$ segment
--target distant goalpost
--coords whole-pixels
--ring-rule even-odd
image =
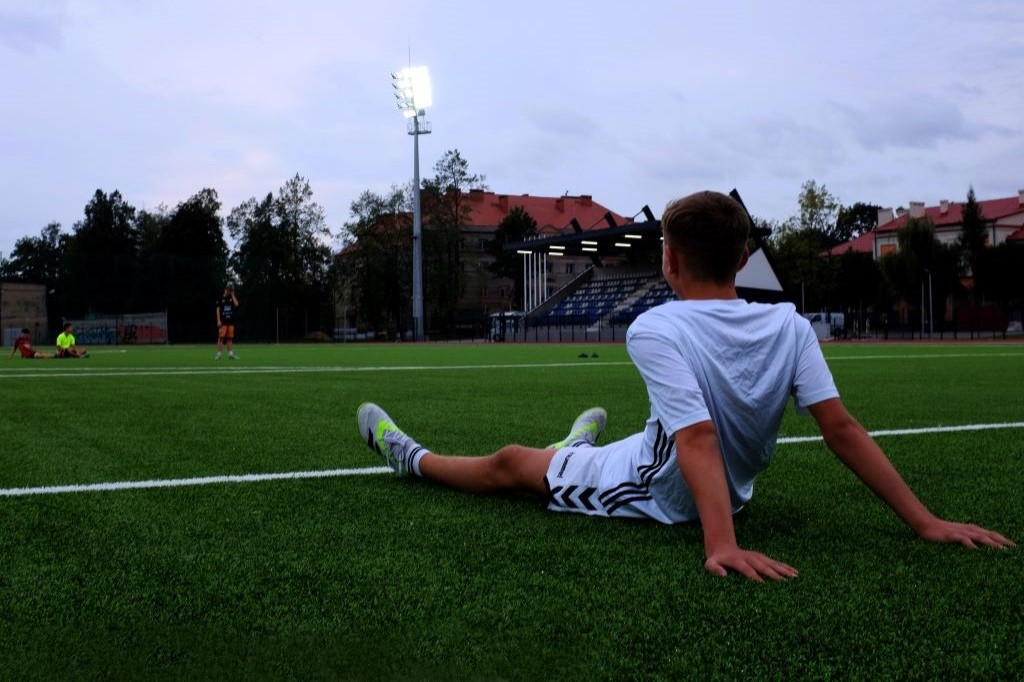
[[[81,345],[121,345],[144,344],[168,344],[167,323],[167,316],[166,312],[128,314],[81,320],[69,320],[74,326],[76,342]]]

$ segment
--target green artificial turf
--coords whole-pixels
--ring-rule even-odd
[[[974,551],[920,542],[817,442],[780,444],[772,467],[759,478],[754,500],[735,522],[740,542],[795,566],[802,575],[791,582],[760,585],[736,576],[721,579],[702,570],[701,529],[550,513],[531,498],[515,495],[480,497],[445,490],[430,483],[373,475],[136,490],[0,497],[0,679],[349,679],[353,680],[1014,679],[1024,670],[1024,568],[1020,550]],[[562,437],[576,414],[595,404],[609,409],[606,441],[639,431],[649,411],[643,385],[621,345],[449,345],[241,346],[237,362],[215,361],[207,348],[96,349],[87,361],[0,361],[0,382],[8,405],[0,423],[0,489],[379,466],[356,434],[354,411],[366,399],[382,404],[404,429],[435,451],[481,455],[511,441],[540,446]],[[844,400],[870,431],[1024,421],[1024,344],[848,344],[824,348]],[[1024,428],[879,437],[879,441],[923,501],[939,514],[988,526],[1019,540],[1024,537]],[[814,435],[813,420],[787,413],[781,436]]]

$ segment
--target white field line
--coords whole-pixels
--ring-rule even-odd
[[[20,488],[0,489],[0,496],[17,496],[82,492],[112,491],[153,488],[166,488],[215,484],[256,482],[291,479],[302,479],[368,475],[388,473],[392,471],[389,467],[380,466],[364,468],[258,474],[229,475],[176,479],[131,481]]]
[[[892,436],[899,436],[958,432],[1001,429],[1024,428],[1024,422],[1006,422],[1000,423],[929,427],[912,429],[901,429],[879,430],[868,433],[874,438]],[[822,436],[805,436],[803,437],[785,437],[776,439],[778,444],[800,443],[822,441]]]
[[[50,371],[40,368],[10,369],[0,373],[0,379],[78,378],[99,377],[227,375],[315,373],[349,373],[445,370],[486,370],[552,368],[608,367],[632,365],[631,361],[587,361],[543,363],[449,365],[361,366],[319,366],[297,367],[235,365],[219,368],[174,367],[157,369],[139,368],[122,368],[98,369],[82,367],[71,370],[60,370]],[[999,353],[941,353],[909,355],[881,355],[826,357],[828,363],[845,361],[925,359],[1024,357],[1024,352],[1003,352]]]
[[[166,488],[231,483],[243,483],[282,480],[389,474],[391,469],[383,466],[362,468],[258,474],[225,475],[193,478],[114,482],[0,489],[0,497],[11,497],[50,494],[111,491],[156,488]],[[871,437],[899,436],[1000,429],[1024,428],[1024,422],[1007,422],[1001,423],[930,427],[926,428],[882,430],[870,432]],[[820,436],[778,438],[777,443],[782,444],[811,442],[823,440]]]
[[[54,371],[31,371],[15,373],[0,373],[0,378],[99,377],[162,376],[196,375],[275,374],[306,373],[352,373],[398,371],[455,370],[483,370],[580,367],[587,366],[616,366],[633,365],[631,361],[613,361],[611,362],[585,362],[460,365],[359,366],[301,367],[243,367],[237,366],[221,369],[216,368],[206,369],[186,368],[102,370]]]

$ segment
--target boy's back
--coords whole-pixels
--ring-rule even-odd
[[[838,395],[812,329],[791,304],[753,304],[738,299],[675,301],[664,304],[638,317],[627,333],[627,349],[647,385],[652,411],[644,433],[645,446],[637,455],[642,458],[659,452],[658,441],[688,426],[710,419],[716,428],[724,462],[733,512],[747,503],[752,495],[754,476],[768,466],[789,395],[793,395],[799,409]],[[671,466],[661,466],[649,482],[655,499],[673,508],[686,520],[697,518],[695,504],[673,461]],[[637,467],[653,464],[637,461]],[[663,458],[665,465],[676,458]]]

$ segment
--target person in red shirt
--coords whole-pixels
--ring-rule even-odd
[[[16,352],[20,351],[23,359],[44,358],[51,358],[55,357],[51,354],[39,351],[33,349],[30,338],[30,333],[28,328],[22,328],[20,336],[16,338],[11,355],[12,358]]]

